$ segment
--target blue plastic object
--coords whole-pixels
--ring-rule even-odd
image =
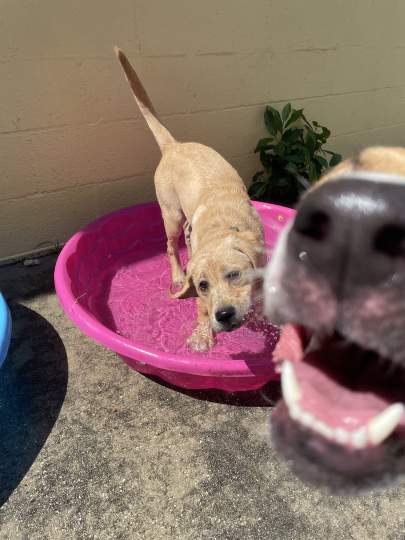
[[[0,292],[0,367],[1,367],[7,355],[11,337],[11,318],[9,310],[7,305],[2,294]]]

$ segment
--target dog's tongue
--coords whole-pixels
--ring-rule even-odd
[[[304,328],[289,323],[282,328],[280,339],[274,351],[274,361],[280,366],[283,360],[288,360],[293,363],[295,374],[299,384],[301,396],[299,402],[300,406],[316,418],[332,428],[343,428],[350,431],[366,425],[370,419],[385,409],[394,400],[380,389],[381,381],[381,375],[376,368],[377,362],[358,361],[353,346],[343,346],[331,340],[325,342],[320,349],[309,353],[305,352],[307,337]]]
[[[280,338],[273,352],[273,362],[279,365],[285,360],[289,360],[292,362],[296,362],[301,361],[304,355],[305,339],[305,329],[300,326],[292,324],[287,324],[282,327]]]

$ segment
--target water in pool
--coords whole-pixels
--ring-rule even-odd
[[[137,258],[135,251],[121,259],[105,273],[98,274],[93,280],[93,286],[89,288],[88,304],[101,322],[114,331],[144,347],[172,353],[181,353],[182,356],[195,355],[186,345],[186,339],[191,333],[196,323],[195,299],[177,300],[170,299],[168,292],[170,281],[169,267],[165,251],[165,242],[160,242],[150,246],[150,253],[146,253],[143,245],[142,258]],[[215,359],[261,360],[261,358],[269,360],[278,338],[278,329],[274,326],[267,324],[253,317],[243,327],[230,333],[221,333],[217,335],[217,341],[212,350],[204,354]],[[182,257],[185,262],[185,250],[183,249]]]

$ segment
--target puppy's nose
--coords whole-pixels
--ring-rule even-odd
[[[235,310],[234,306],[226,306],[217,310],[215,313],[215,317],[218,322],[225,324],[230,323],[232,319],[236,314],[236,310]]]
[[[298,206],[297,213],[288,241],[288,254],[299,258],[302,264],[307,265],[309,273],[320,273],[338,296],[352,293],[353,288],[364,286],[374,286],[392,278],[400,266],[405,265],[405,182],[374,179],[371,172],[369,180],[364,174],[356,175],[326,182],[307,194]]]

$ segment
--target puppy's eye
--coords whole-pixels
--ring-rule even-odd
[[[199,289],[203,292],[204,292],[208,291],[209,287],[209,285],[208,281],[204,280],[201,280],[199,283]]]
[[[226,278],[231,281],[233,281],[239,279],[241,275],[241,272],[239,271],[231,271],[226,274]]]

